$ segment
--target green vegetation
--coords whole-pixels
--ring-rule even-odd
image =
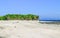
[[[0,16],[0,20],[38,20],[39,16],[30,14],[25,15],[19,14],[8,14],[4,16]]]
[[[4,16],[0,16],[0,20],[5,20],[8,19]]]

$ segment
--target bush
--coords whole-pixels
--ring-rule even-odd
[[[8,19],[4,16],[0,16],[0,20],[6,20]]]
[[[0,16],[0,20],[38,20],[39,16],[30,14],[25,15],[19,14],[8,14],[4,16]]]

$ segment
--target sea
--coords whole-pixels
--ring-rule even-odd
[[[60,24],[60,20],[39,20],[40,23],[52,24]]]

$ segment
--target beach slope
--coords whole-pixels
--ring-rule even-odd
[[[39,21],[34,20],[36,21],[33,21],[29,20],[31,21],[23,20],[10,20],[6,21],[0,21],[0,38],[60,38],[60,25],[54,24],[43,24],[39,23]]]

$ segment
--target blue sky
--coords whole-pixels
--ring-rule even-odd
[[[12,14],[34,14],[39,15],[41,20],[46,20],[44,19],[51,20],[55,20],[60,19],[60,0],[0,0],[0,15],[10,14],[14,13]]]

